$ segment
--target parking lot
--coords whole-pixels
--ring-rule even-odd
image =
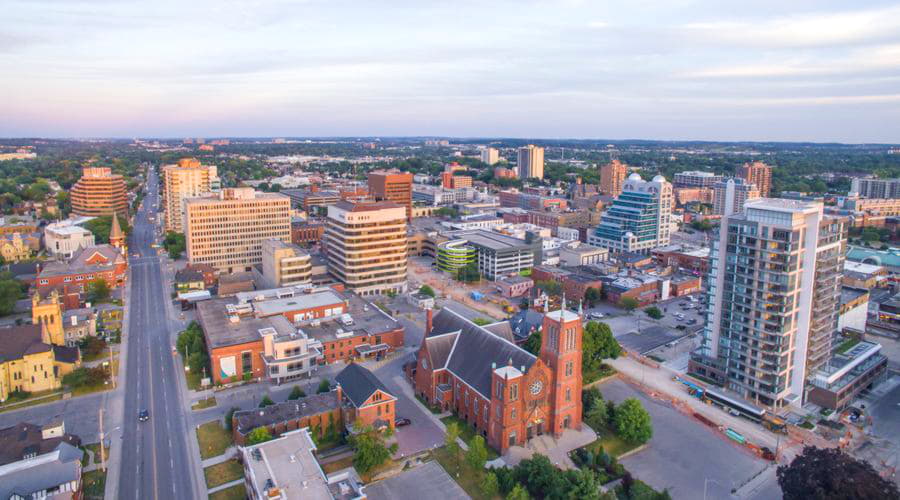
[[[728,440],[694,419],[679,412],[667,404],[649,398],[620,379],[613,379],[599,386],[604,398],[618,402],[631,397],[638,398],[650,414],[653,422],[654,435],[646,448],[622,459],[621,463],[636,477],[646,482],[656,489],[668,489],[672,499],[702,499],[706,490],[706,498],[715,499],[733,498],[731,490],[741,486],[752,477],[769,466],[769,462],[763,460]],[[780,490],[774,480],[774,475],[770,469],[766,480],[752,489],[745,498],[772,499],[780,498]]]

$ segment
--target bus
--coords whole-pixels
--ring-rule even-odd
[[[756,423],[761,423],[767,411],[750,404],[725,395],[707,388],[704,394],[706,400],[715,404],[730,412],[734,412]]]

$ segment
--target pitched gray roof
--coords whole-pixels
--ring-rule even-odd
[[[512,366],[519,368],[524,367],[526,372],[533,365],[537,358],[503,337],[473,323],[461,315],[446,307],[434,316],[431,335],[452,332],[460,332],[453,347],[447,365],[448,370],[484,396],[490,397],[492,365],[505,366],[511,361]]]
[[[501,337],[510,342],[514,342],[513,331],[509,322],[510,321],[501,321],[493,324],[485,325],[484,328],[494,334]]]
[[[357,408],[361,406],[378,390],[390,395],[386,387],[367,369],[358,364],[350,364],[339,373],[335,379],[341,386],[342,390]]]
[[[451,351],[458,335],[457,333],[448,333],[442,335],[434,336],[430,336],[425,339],[425,345],[430,355],[434,370],[445,367]]]
[[[526,340],[532,332],[542,326],[543,319],[543,315],[532,309],[528,309],[517,313],[508,321],[517,340],[522,341]]]

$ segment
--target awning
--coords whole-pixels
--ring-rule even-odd
[[[356,351],[361,355],[365,356],[365,355],[373,353],[386,351],[390,349],[390,345],[382,343],[373,346],[369,344],[361,344],[355,347]]]

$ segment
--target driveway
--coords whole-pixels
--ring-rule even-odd
[[[461,500],[470,498],[465,492],[444,470],[435,460],[427,463],[393,477],[367,485],[365,491],[369,499],[374,500],[434,500],[438,499]]]

